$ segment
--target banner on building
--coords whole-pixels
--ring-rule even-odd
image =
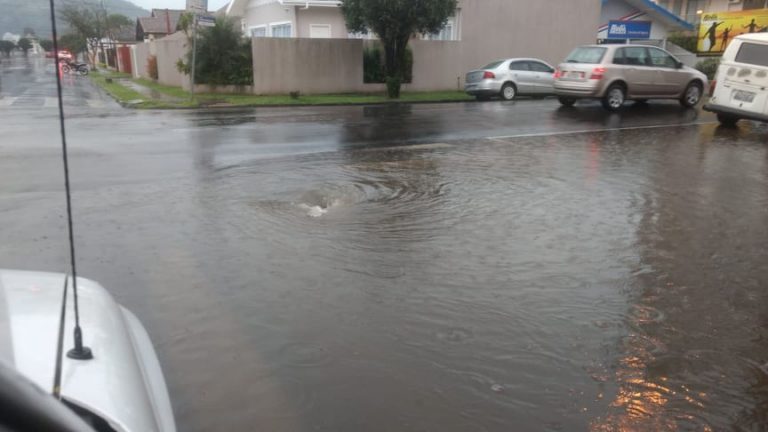
[[[651,32],[651,21],[629,21],[611,20],[608,25],[607,36],[608,39],[649,39]]]
[[[707,13],[701,16],[701,22],[699,27],[697,49],[699,55],[722,55],[731,40],[738,35],[750,33],[768,32],[768,9],[759,9],[743,11]]]

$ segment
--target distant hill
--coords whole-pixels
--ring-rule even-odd
[[[51,33],[49,4],[49,0],[0,0],[0,36],[6,32],[21,34],[25,27],[31,27],[39,37],[50,38]],[[110,14],[117,13],[125,15],[132,19],[142,16],[149,16],[149,11],[145,10],[126,0],[103,0],[105,7]],[[95,0],[68,0],[67,3],[89,3],[93,4]],[[56,6],[60,7],[64,3],[60,0],[56,0]],[[57,21],[57,26],[66,27],[64,23]],[[59,34],[63,33],[67,29],[59,27]]]

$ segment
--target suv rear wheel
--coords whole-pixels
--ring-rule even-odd
[[[620,109],[623,105],[626,99],[626,92],[623,86],[619,84],[612,84],[607,90],[602,100],[602,104],[604,108],[610,111],[616,111]]]
[[[702,85],[696,82],[691,82],[686,88],[680,100],[680,104],[685,107],[690,108],[694,107],[698,104],[701,99],[702,93]]]

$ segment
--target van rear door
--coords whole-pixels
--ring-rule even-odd
[[[735,108],[768,115],[768,44],[763,44],[751,41],[743,41],[733,57],[723,61],[721,69],[724,73],[721,84],[727,91],[720,103]]]

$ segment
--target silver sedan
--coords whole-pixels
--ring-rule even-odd
[[[495,96],[499,96],[505,100],[513,100],[519,95],[544,96],[554,94],[554,68],[543,60],[531,58],[514,58],[495,61],[482,68],[471,71],[466,75],[465,84],[465,92],[482,100]]]

